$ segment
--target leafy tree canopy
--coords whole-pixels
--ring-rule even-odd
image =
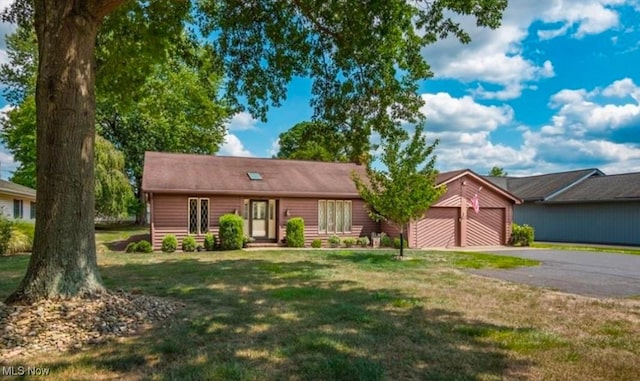
[[[350,150],[345,138],[337,129],[326,123],[305,121],[295,125],[290,129],[284,132],[279,135],[279,143],[280,149],[276,156],[277,158],[286,159],[295,159],[333,162],[334,161],[343,162],[348,160]]]
[[[446,190],[446,186],[436,186],[436,180],[437,172],[434,168],[436,157],[432,152],[438,143],[437,139],[432,145],[427,145],[423,125],[417,125],[413,137],[409,140],[400,134],[384,139],[381,145],[382,150],[381,161],[386,168],[382,169],[376,169],[370,164],[367,168],[368,179],[362,179],[354,172],[352,176],[359,194],[366,203],[369,210],[370,217],[377,221],[384,220],[396,226],[402,234],[406,225],[410,222],[420,218],[425,214],[427,210]]]
[[[493,166],[489,173],[489,176],[503,177],[508,176],[508,173],[501,167]]]

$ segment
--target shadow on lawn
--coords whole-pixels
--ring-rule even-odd
[[[114,251],[116,252],[120,251],[124,251],[129,243],[135,242],[139,242],[141,240],[145,240],[150,241],[150,234],[139,234],[130,236],[126,239],[107,242],[103,243],[110,251]]]
[[[107,344],[49,365],[54,373],[72,372],[80,366],[124,374],[137,378],[196,380],[246,380],[261,379],[340,380],[451,379],[462,380],[501,379],[507,369],[528,367],[527,363],[507,358],[503,350],[484,338],[488,333],[512,329],[469,320],[452,311],[424,308],[423,301],[396,290],[365,285],[349,280],[331,280],[335,265],[307,261],[282,262],[259,259],[225,259],[213,262],[186,259],[154,263],[104,267],[101,274],[110,288],[141,289],[143,293],[180,298],[188,307],[171,321],[140,336],[124,342]]]

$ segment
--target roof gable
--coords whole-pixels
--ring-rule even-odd
[[[465,170],[460,170],[442,173],[438,174],[436,181],[438,185],[444,184],[445,185],[454,181],[462,177],[467,176],[474,178],[477,181],[482,184],[482,186],[492,190],[505,197],[511,199],[514,203],[519,204],[523,201],[516,195],[504,188],[499,186],[485,178],[477,174],[469,169],[463,169]]]

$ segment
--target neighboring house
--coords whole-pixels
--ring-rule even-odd
[[[6,217],[12,219],[20,219],[30,221],[35,221],[36,201],[36,192],[34,189],[17,184],[4,180],[0,180],[0,213]]]
[[[529,224],[535,228],[535,240],[546,241],[635,245],[640,245],[640,173],[633,173],[614,175],[606,175],[598,169],[581,170],[526,177],[506,177],[502,178],[486,177],[491,181],[503,187],[524,200],[523,204],[516,207],[514,211],[514,221],[519,224]]]
[[[370,236],[374,232],[384,231],[394,236],[398,233],[387,224],[371,220],[351,178],[352,171],[365,178],[367,172],[364,166],[348,163],[331,163],[311,161],[287,160],[146,152],[142,186],[149,204],[151,238],[154,248],[160,248],[163,237],[174,233],[180,242],[186,235],[192,235],[201,243],[206,232],[218,233],[218,222],[221,215],[233,212],[243,217],[245,234],[261,242],[279,242],[284,238],[288,219],[294,217],[303,217],[305,224],[305,244],[309,245],[313,239],[325,239],[334,234],[344,237]],[[505,244],[509,240],[512,205],[519,199],[468,170],[440,174],[438,182],[448,185],[447,194],[429,211],[424,219],[409,226],[408,235],[410,247]],[[468,203],[480,186],[484,187],[479,193],[480,213],[467,212]]]

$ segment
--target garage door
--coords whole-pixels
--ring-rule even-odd
[[[428,247],[442,247],[455,246],[459,245],[458,220],[458,214],[459,208],[451,208],[437,207],[428,209],[426,217],[416,223],[416,227],[417,247],[421,248]]]
[[[468,213],[468,219],[466,243],[467,246],[492,246],[505,244],[504,240],[505,220],[505,209],[501,208],[481,208],[478,214],[470,209]]]

